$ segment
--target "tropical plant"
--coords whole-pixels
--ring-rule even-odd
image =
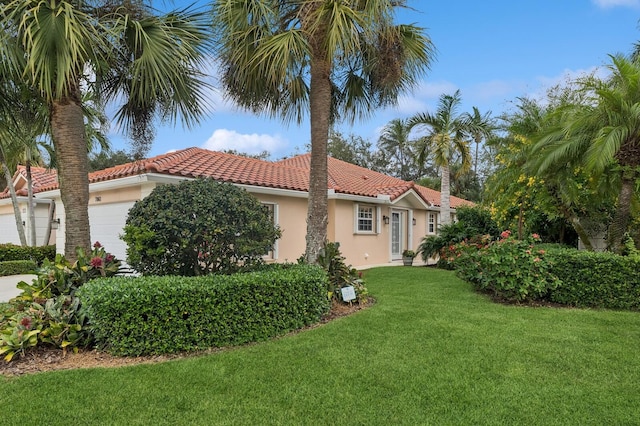
[[[410,129],[407,124],[407,120],[395,119],[385,125],[378,140],[378,149],[384,154],[388,162],[388,170],[390,174],[404,180],[410,181],[417,180],[423,177],[425,163],[417,161],[416,145],[416,141],[410,138]]]
[[[441,182],[440,194],[441,224],[445,225],[451,223],[450,195],[450,167],[458,156],[461,165],[459,173],[465,173],[471,168],[471,161],[469,147],[469,136],[470,128],[463,115],[457,113],[461,100],[460,90],[451,95],[441,94],[435,114],[419,113],[408,120],[409,129],[423,130],[427,133],[420,138],[418,156],[420,162],[424,162],[428,152],[432,153],[436,166],[440,168]]]
[[[604,80],[593,77],[583,79],[577,82],[578,88],[584,96],[585,102],[570,103],[557,110],[559,117],[556,124],[537,141],[534,152],[541,160],[537,165],[540,171],[563,167],[569,164],[584,167],[587,172],[598,175],[614,172],[620,183],[615,214],[608,228],[608,249],[619,253],[623,247],[623,239],[631,222],[633,201],[637,200],[636,181],[639,175],[640,161],[640,62],[620,55],[611,55],[611,63],[607,66],[612,75]]]
[[[480,146],[484,141],[485,145],[487,141],[491,139],[497,129],[497,124],[495,118],[493,118],[490,111],[482,114],[478,108],[474,106],[471,113],[464,114],[464,119],[466,120],[469,133],[475,143],[475,148],[473,166],[473,176],[479,184],[478,167]]]
[[[438,258],[438,266],[447,269],[453,269],[453,265],[450,261],[450,253],[455,252],[454,246],[459,243],[466,241],[482,245],[499,235],[499,229],[496,223],[491,217],[490,212],[481,207],[458,207],[457,212],[458,222],[442,225],[438,231],[438,235],[425,236],[417,250],[420,254],[425,262],[430,258]]]
[[[327,238],[327,142],[331,125],[340,118],[353,122],[356,118],[369,116],[377,107],[395,103],[399,93],[414,86],[432,60],[433,46],[421,29],[411,25],[395,25],[394,20],[396,10],[406,5],[404,0],[383,0],[374,2],[321,0],[316,1],[300,0],[284,1],[276,0],[213,0],[214,27],[216,31],[217,55],[221,62],[221,81],[231,98],[241,106],[258,113],[282,117],[284,121],[301,123],[308,112],[310,118],[311,138],[310,182],[305,255],[308,261],[315,262]]]
[[[66,212],[65,254],[70,258],[75,257],[78,246],[87,252],[90,248],[88,209],[88,177],[87,140],[82,87],[92,87],[98,103],[123,102],[115,114],[117,122],[139,146],[146,146],[153,134],[151,130],[155,115],[174,122],[180,114],[187,127],[196,122],[203,112],[203,90],[206,86],[200,74],[208,47],[209,29],[205,21],[207,14],[186,9],[156,16],[152,9],[139,2],[116,3],[110,2],[80,2],[69,0],[11,0],[0,5],[2,77],[11,81],[23,81],[41,96],[48,109],[62,201]]]
[[[122,238],[127,244],[128,264],[143,275],[175,275],[194,276],[215,273],[228,274],[263,263],[263,258],[272,248],[280,232],[266,206],[245,190],[229,183],[220,183],[210,179],[187,180],[177,185],[157,186],[150,195],[139,201],[129,211]]]
[[[113,277],[119,270],[120,262],[97,242],[88,256],[79,248],[76,256],[77,260],[72,263],[59,253],[53,261],[45,259],[41,268],[37,269],[37,276],[30,284],[23,281],[17,285],[23,292],[12,300],[8,308],[0,313],[0,354],[4,354],[7,362],[11,361],[16,355],[24,355],[29,348],[41,345],[49,345],[64,349],[70,348],[74,350],[89,345],[93,339],[87,318],[82,308],[80,300],[76,295],[77,290],[88,281],[100,277]]]
[[[326,242],[319,255],[317,263],[327,272],[328,278],[328,283],[327,292],[330,300],[340,303],[344,303],[341,293],[342,288],[350,286],[354,288],[357,303],[366,303],[368,299],[368,291],[362,278],[362,273],[355,270],[352,266],[345,263],[346,258],[341,254],[339,242]],[[305,263],[304,256],[301,262]]]

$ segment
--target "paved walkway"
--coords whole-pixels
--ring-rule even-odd
[[[6,302],[10,299],[20,294],[21,290],[16,287],[17,283],[21,281],[25,281],[29,283],[37,276],[33,275],[14,275],[12,276],[8,276],[0,277],[0,302]]]

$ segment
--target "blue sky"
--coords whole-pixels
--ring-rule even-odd
[[[441,94],[461,90],[463,101],[462,111],[470,111],[473,106],[497,115],[512,108],[512,102],[519,96],[540,96],[548,87],[586,72],[605,73],[603,69],[609,61],[608,54],[630,52],[634,42],[639,41],[640,0],[491,0],[480,2],[461,0],[409,0],[408,5],[415,10],[404,10],[398,17],[399,23],[413,23],[424,28],[437,49],[436,60],[416,91],[403,95],[397,107],[376,111],[372,118],[354,125],[340,124],[336,127],[345,134],[356,134],[375,143],[381,128],[392,119],[408,117],[418,112],[433,111]],[[310,139],[308,121],[300,126],[294,124],[286,125],[276,119],[262,118],[240,110],[223,101],[222,92],[211,93],[214,108],[198,128],[187,130],[180,125],[157,127],[157,136],[149,155],[156,155],[179,149],[195,146],[216,150],[231,149],[251,153],[268,150],[274,159],[303,152]],[[110,138],[115,149],[126,148],[126,141],[113,129]]]

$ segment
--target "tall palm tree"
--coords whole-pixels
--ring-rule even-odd
[[[315,262],[326,239],[328,214],[327,201],[327,142],[331,125],[339,118],[351,121],[370,115],[375,108],[396,102],[399,92],[412,87],[430,64],[433,54],[432,44],[420,28],[410,25],[395,25],[394,20],[395,11],[406,4],[404,0],[363,1],[359,0],[214,0],[214,27],[217,32],[218,56],[221,62],[222,81],[229,97],[241,106],[258,113],[281,117],[284,121],[301,123],[308,112],[311,126],[311,151],[306,243],[306,260]]]
[[[460,165],[460,173],[467,173],[471,167],[471,160],[469,148],[469,140],[470,128],[465,117],[457,112],[461,99],[460,91],[458,90],[452,95],[443,94],[439,99],[435,114],[427,113],[420,113],[412,117],[408,121],[409,128],[423,131],[427,133],[421,139],[419,154],[419,161],[423,162],[427,152],[432,152],[435,163],[440,170],[441,182],[440,195],[441,193],[440,208],[441,214],[440,223],[443,225],[451,223],[450,194],[450,166],[455,159],[459,157]]]
[[[88,216],[88,167],[87,146],[82,99],[83,86],[90,85],[103,102],[122,102],[115,119],[135,141],[147,142],[155,115],[174,122],[180,115],[187,126],[194,124],[203,113],[203,89],[207,88],[200,75],[210,36],[205,13],[182,10],[159,16],[138,2],[94,4],[77,0],[13,0],[0,4],[0,26],[3,30],[0,51],[2,58],[2,74],[22,79],[42,96],[49,108],[51,131],[57,164],[61,196],[65,211],[65,255],[75,259],[76,248],[90,250],[90,232]]]
[[[640,60],[630,59],[622,55],[613,55],[608,67],[612,75],[604,81],[593,77],[579,81],[579,87],[588,97],[586,102],[571,104],[559,109],[560,119],[558,125],[540,138],[535,147],[536,153],[541,159],[538,168],[542,171],[555,167],[564,167],[568,164],[580,164],[593,173],[599,174],[607,170],[617,170],[620,180],[620,186],[615,215],[608,229],[607,242],[609,251],[621,252],[623,238],[629,227],[631,220],[632,200],[636,197],[635,186],[640,165]]]
[[[495,119],[491,115],[491,111],[482,114],[478,108],[474,106],[472,109],[472,113],[465,113],[464,118],[467,122],[468,129],[475,143],[475,149],[473,167],[473,171],[475,179],[478,180],[478,164],[479,148],[480,144],[489,140],[497,128]]]

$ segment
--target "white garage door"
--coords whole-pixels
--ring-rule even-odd
[[[91,228],[91,238],[92,244],[98,241],[104,246],[107,252],[111,253],[121,260],[126,261],[126,243],[120,239],[120,235],[122,235],[129,209],[134,205],[133,201],[127,202],[98,205],[93,205],[89,207],[89,216]]]
[[[20,241],[15,221],[15,218],[13,214],[7,214],[3,215],[0,215],[0,243],[12,243],[20,246]]]

